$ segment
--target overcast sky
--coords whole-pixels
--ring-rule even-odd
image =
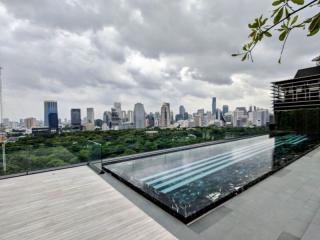
[[[109,110],[114,101],[121,102],[124,110],[133,109],[134,103],[139,102],[143,103],[147,112],[160,110],[161,102],[170,102],[174,112],[178,111],[179,105],[183,104],[190,113],[200,108],[211,109],[211,97],[216,95],[218,108],[227,103],[230,107],[255,105],[267,108],[271,107],[269,92],[270,82],[292,77],[298,68],[312,66],[310,60],[319,53],[319,36],[307,39],[303,33],[295,32],[288,41],[282,65],[276,64],[281,47],[277,39],[269,39],[257,48],[254,54],[255,63],[244,63],[229,55],[238,51],[246,40],[248,33],[247,24],[261,13],[270,14],[270,1],[242,0],[243,1],[209,0],[98,0],[93,1],[81,0],[0,0],[0,64],[3,68],[5,117],[16,119],[32,116],[43,119],[43,100],[58,100],[59,118],[70,118],[70,107],[78,108],[94,107],[97,118],[102,116],[103,111]]]

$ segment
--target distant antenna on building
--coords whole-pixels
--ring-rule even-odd
[[[319,66],[320,66],[320,56],[317,57],[312,60],[312,61],[316,62],[316,65]]]

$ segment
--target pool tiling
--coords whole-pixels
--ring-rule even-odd
[[[109,164],[104,164],[104,170],[110,173],[153,202],[183,222],[187,223],[199,217],[206,212],[212,209],[290,163],[315,146],[315,142],[304,135],[295,135],[294,134],[277,137],[262,136],[252,138],[174,152],[155,156]]]

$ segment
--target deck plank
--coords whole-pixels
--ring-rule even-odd
[[[35,239],[59,240],[64,239],[89,239],[142,239],[174,239],[176,238],[140,209],[118,192],[86,166],[74,168],[14,178],[2,180],[0,182],[0,239],[6,240]]]

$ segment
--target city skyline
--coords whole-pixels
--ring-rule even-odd
[[[15,129],[18,130],[37,132],[59,132],[63,129],[69,131],[92,131],[99,129],[104,131],[109,130],[132,129],[132,128],[141,129],[148,127],[173,128],[186,127],[206,127],[212,125],[219,127],[243,127],[266,126],[273,121],[273,114],[268,110],[254,105],[237,107],[233,110],[223,103],[222,108],[217,107],[217,98],[212,96],[211,111],[201,108],[194,112],[188,112],[184,106],[180,104],[178,112],[173,112],[170,107],[170,103],[163,102],[159,111],[151,112],[147,112],[142,103],[135,103],[133,111],[130,109],[123,109],[121,102],[115,102],[109,111],[104,111],[101,118],[96,115],[94,107],[90,107],[86,108],[86,114],[81,114],[81,108],[70,108],[70,118],[63,119],[59,118],[58,105],[58,101],[48,100],[44,101],[44,117],[45,121],[31,117],[15,121],[11,121],[7,118],[4,119],[4,125],[7,130],[11,131]]]
[[[19,115],[19,112],[15,111],[9,110],[4,105],[4,118],[7,118],[13,121],[19,121],[20,119],[24,119],[32,117],[45,122],[43,108],[43,103],[47,101],[50,102],[58,102],[59,106],[59,119],[70,119],[70,109],[76,108],[81,110],[84,114],[87,110],[87,108],[93,107],[95,111],[95,115],[100,119],[103,119],[103,113],[108,110],[114,107],[114,103],[121,103],[123,109],[131,110],[133,111],[135,104],[141,102],[146,110],[146,113],[153,112],[161,112],[161,104],[164,102],[169,102],[171,107],[170,108],[175,114],[179,113],[179,108],[182,104],[189,112],[196,112],[200,109],[204,109],[207,111],[212,111],[212,96],[205,100],[198,106],[194,104],[189,104],[194,107],[189,107],[189,106],[178,101],[174,104],[170,101],[166,101],[158,102],[158,106],[152,107],[147,103],[142,101],[138,101],[133,103],[124,103],[120,101],[113,101],[106,105],[99,103],[94,103],[80,106],[78,105],[72,105],[67,102],[62,102],[56,99],[51,98],[45,99],[41,102],[33,105],[31,112],[24,115]],[[227,104],[216,97],[216,106],[221,110],[223,109],[223,105],[228,105],[229,109],[235,109],[240,106],[248,107],[252,105],[259,106],[264,109],[268,109],[271,113],[272,109],[270,105],[266,107],[262,105],[257,104],[258,101],[251,103],[247,105],[235,104],[231,105]],[[8,115],[8,112],[13,112],[13,114]],[[5,95],[4,97],[4,102],[6,102]],[[25,104],[29,103],[25,101]]]
[[[41,118],[42,114],[40,110],[43,100],[54,99],[62,104],[59,109],[61,118],[69,116],[69,109],[74,107],[84,109],[93,105],[99,114],[110,107],[114,101],[120,101],[125,109],[133,108],[134,103],[142,102],[149,111],[157,111],[160,102],[170,102],[174,111],[182,104],[194,112],[199,106],[210,110],[210,97],[213,95],[232,108],[253,104],[270,109],[269,94],[269,85],[271,81],[287,79],[299,68],[310,66],[308,59],[314,58],[318,43],[318,38],[309,38],[302,53],[290,40],[286,46],[286,51],[280,68],[273,53],[279,52],[279,45],[274,42],[278,40],[270,39],[257,48],[255,54],[255,64],[241,62],[229,56],[239,49],[239,45],[247,38],[247,22],[253,17],[252,13],[264,9],[267,13],[270,9],[269,3],[261,1],[234,2],[232,10],[226,1],[200,1],[156,2],[151,5],[147,2],[123,1],[121,5],[116,1],[106,2],[98,1],[90,8],[84,0],[75,1],[60,1],[54,4],[50,1],[30,2],[4,1],[0,2],[0,28],[3,33],[0,49],[0,64],[3,68],[4,93],[4,117],[15,119],[33,116]],[[243,14],[235,22],[233,18],[226,18],[224,12],[237,16],[239,11]],[[297,31],[295,43],[303,41],[307,38]],[[60,17],[51,11],[53,4]],[[35,13],[34,9],[43,9]],[[243,6],[250,5],[250,9]],[[117,16],[112,15],[117,11]]]
[[[142,102],[138,102],[133,104],[131,108],[127,108],[120,102],[116,101],[111,104],[103,110],[99,111],[96,107],[92,105],[83,107],[70,107],[65,115],[60,113],[60,109],[63,108],[63,104],[56,100],[44,100],[41,105],[40,112],[39,116],[33,115],[32,114],[24,117],[19,117],[16,119],[10,118],[4,115],[4,119],[8,119],[11,121],[18,122],[22,120],[30,118],[34,118],[39,121],[42,121],[46,127],[45,117],[46,105],[47,102],[52,102],[58,105],[57,109],[58,119],[63,121],[66,119],[71,121],[70,112],[74,109],[80,110],[81,114],[81,120],[86,119],[87,117],[88,111],[94,111],[93,116],[94,114],[94,119],[104,119],[104,113],[111,111],[111,109],[116,107],[114,105],[120,104],[121,110],[130,111],[134,112],[134,108],[137,103],[141,103],[143,105],[146,114],[159,112],[161,115],[161,108],[162,104],[167,102],[159,103],[159,107],[153,111],[146,108],[146,104]],[[212,98],[216,97],[211,97],[209,99],[210,103],[208,108],[202,107],[204,106],[199,106],[193,110],[187,106],[183,104],[178,105],[174,106],[169,102],[170,107],[170,111],[174,113],[174,116],[180,113],[180,107],[182,106],[187,113],[191,114],[196,113],[200,110],[204,110],[204,112],[212,112]],[[258,106],[257,104],[249,104],[248,106],[240,105],[233,107],[227,104],[221,103],[220,104],[219,99],[216,98],[216,109],[219,109],[222,113],[224,106],[227,106],[230,112],[235,111],[239,107],[246,107],[249,111],[250,106]],[[272,109],[259,106],[259,109],[267,109],[272,114]]]

